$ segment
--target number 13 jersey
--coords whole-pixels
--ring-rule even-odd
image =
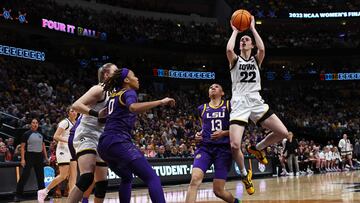
[[[229,121],[230,107],[229,101],[226,101],[222,100],[220,104],[217,106],[213,106],[209,103],[206,103],[198,107],[198,112],[200,116],[200,119],[202,127],[202,138],[203,136],[202,144],[228,144],[230,143],[229,138],[229,136],[225,136],[221,138],[214,140],[216,139],[211,139],[211,134],[212,134],[216,131],[218,131],[223,130],[221,131],[229,130],[229,125],[230,125]]]
[[[251,56],[248,61],[244,59],[240,56],[238,56],[236,62],[230,71],[231,75],[232,83],[232,92],[233,96],[242,95],[249,93],[257,92],[261,90],[261,80],[260,75],[259,66],[255,57]]]

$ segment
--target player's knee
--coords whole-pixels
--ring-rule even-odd
[[[67,174],[60,174],[59,177],[61,180],[62,181],[63,181],[68,178],[69,175]]]
[[[231,143],[231,150],[234,152],[240,151],[241,146],[240,143],[231,142],[230,145]]]
[[[92,183],[94,178],[94,174],[92,173],[87,173],[80,175],[79,179],[76,184],[77,187],[83,192],[84,192],[89,188]]]
[[[215,187],[214,186],[213,191],[215,195],[215,196],[220,198],[223,197],[224,191],[224,189],[223,188]]]
[[[102,180],[104,181],[99,181],[95,183],[95,187],[94,196],[97,198],[103,199],[105,198],[108,182],[107,180]]]
[[[278,134],[281,138],[285,139],[283,138],[288,138],[289,132],[287,129],[288,128],[284,128],[280,130],[279,130]]]
[[[193,174],[191,179],[190,186],[195,187],[199,187],[202,181],[202,177],[199,175]]]

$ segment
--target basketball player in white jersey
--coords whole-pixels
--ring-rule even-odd
[[[117,68],[115,64],[108,63],[99,68],[98,75],[99,84],[92,87],[72,105],[72,108],[83,115],[81,119],[80,123],[75,132],[75,135],[73,143],[75,150],[80,173],[80,176],[75,186],[70,193],[67,202],[74,203],[81,201],[83,194],[90,186],[95,179],[95,190],[94,195],[95,197],[94,202],[103,202],[106,192],[108,182],[107,181],[107,172],[108,168],[105,162],[98,155],[97,150],[98,140],[104,128],[104,123],[99,122],[99,118],[103,117],[107,114],[103,110],[107,103],[109,97],[108,93],[103,91],[102,83],[114,73]]]
[[[266,164],[268,163],[263,150],[270,145],[280,141],[288,136],[288,130],[277,116],[273,114],[269,107],[264,101],[259,93],[261,89],[260,69],[265,55],[265,46],[255,27],[255,20],[253,16],[251,18],[250,30],[255,40],[255,43],[249,35],[243,35],[240,40],[240,55],[236,55],[234,51],[236,38],[239,32],[230,22],[233,31],[226,48],[226,53],[229,63],[232,82],[232,97],[231,104],[232,110],[230,116],[230,141],[232,149],[233,158],[240,167],[242,176],[246,178],[248,183],[246,187],[248,193],[251,194],[255,192],[253,185],[251,181],[252,174],[251,170],[246,171],[244,163],[244,159],[241,148],[242,135],[250,117],[255,124],[259,124],[263,127],[272,131],[271,133],[255,146],[250,146],[246,149],[257,158],[261,163]],[[257,53],[253,56],[251,55],[252,49],[257,47]],[[243,182],[245,182],[243,177]]]
[[[58,125],[58,127],[54,135],[53,139],[57,141],[56,156],[57,163],[59,168],[59,176],[58,174],[47,187],[37,192],[38,196],[38,202],[43,203],[49,191],[56,186],[69,177],[69,165],[71,157],[67,142],[68,142],[68,138],[69,136],[70,130],[73,126],[76,120],[77,114],[78,113],[69,107],[68,107],[66,111],[68,115],[68,117],[62,120]]]

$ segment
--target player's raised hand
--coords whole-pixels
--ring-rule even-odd
[[[198,143],[202,141],[203,137],[202,136],[202,132],[197,132],[195,135],[195,141]]]
[[[251,16],[250,30],[256,29],[255,28],[255,20],[254,16]]]
[[[230,25],[233,31],[236,31],[238,34],[240,32],[235,26],[234,27],[232,23],[230,19]]]
[[[172,98],[167,97],[161,100],[161,105],[170,105],[171,107],[175,106],[176,103],[174,99]]]
[[[212,135],[211,133],[211,138],[212,140],[216,140],[224,136],[224,132],[221,130],[217,130],[219,131],[215,131]]]

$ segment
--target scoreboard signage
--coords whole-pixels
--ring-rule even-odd
[[[331,81],[336,80],[340,80],[344,81],[349,80],[360,80],[360,73],[328,73],[324,74],[320,74],[320,80]]]
[[[33,60],[41,61],[45,61],[45,53],[43,52],[26,49],[14,47],[3,45],[0,44],[0,55],[4,55],[9,56],[23,58]]]
[[[306,19],[319,18],[347,18],[360,17],[360,11],[349,11],[347,12],[314,12],[296,13],[289,13],[289,18],[302,18]]]
[[[153,69],[153,75],[156,77],[165,77],[183,79],[197,79],[210,80],[214,80],[215,78],[215,72],[203,72],[185,71],[179,71],[163,69]]]
[[[93,38],[104,40],[108,39],[107,38],[107,33],[103,32],[99,32],[95,30],[90,29],[78,26],[77,27],[73,25],[55,21],[46,19],[42,19],[42,27],[46,29],[54,30],[56,31],[63,32],[75,35],[76,34],[79,36],[83,36]]]

